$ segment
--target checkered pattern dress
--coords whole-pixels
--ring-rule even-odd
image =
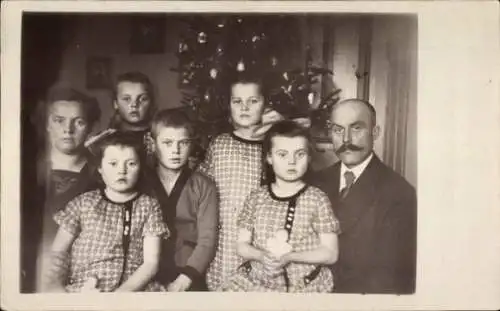
[[[98,288],[102,291],[107,292],[114,291],[119,285],[120,278],[125,282],[139,267],[143,262],[143,236],[161,236],[165,238],[169,237],[169,231],[162,218],[158,202],[151,197],[142,194],[133,199],[131,214],[131,229],[128,255],[125,261],[123,245],[124,203],[115,203],[106,198],[102,190],[94,190],[83,194],[68,203],[66,208],[55,214],[54,219],[63,229],[76,236],[70,252],[70,268],[68,282],[65,289],[69,292],[78,292],[89,277],[94,276],[98,278]],[[145,290],[150,291],[162,290],[160,286],[152,282],[146,286]]]
[[[237,226],[237,216],[241,210],[245,199],[251,192],[260,186],[263,173],[262,164],[262,145],[260,141],[253,141],[245,140],[231,133],[226,133],[218,136],[210,144],[204,162],[200,164],[199,170],[215,180],[220,200],[219,211],[219,225],[218,244],[215,257],[207,272],[207,285],[210,291],[219,291],[228,278],[243,262],[241,257],[236,252]]]
[[[339,233],[339,223],[333,212],[327,195],[317,188],[310,186],[306,186],[295,195],[287,198],[276,197],[269,186],[263,186],[251,194],[246,201],[244,209],[238,219],[238,226],[247,229],[252,232],[253,240],[252,244],[258,249],[265,249],[267,240],[274,236],[275,232],[284,228],[290,200],[295,198],[296,202],[294,220],[288,243],[292,245],[294,253],[316,249],[320,245],[319,234],[324,233]],[[265,272],[262,263],[255,261],[250,261],[251,268],[249,271],[243,267],[238,269],[225,290],[229,291],[272,292],[287,292],[284,275],[280,275],[271,279]],[[332,292],[334,283],[331,271],[327,266],[320,267],[319,274],[308,283],[305,279],[318,265],[297,263],[292,262],[285,267],[289,280],[288,292]]]

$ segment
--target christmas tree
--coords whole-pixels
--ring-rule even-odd
[[[183,105],[188,108],[198,127],[198,132],[203,134],[200,140],[199,156],[201,156],[209,141],[215,136],[231,129],[229,121],[229,81],[231,76],[239,72],[256,72],[261,76],[267,90],[267,101],[271,107],[286,118],[309,117],[314,125],[324,128],[332,105],[338,100],[338,90],[334,90],[324,98],[317,100],[312,87],[318,80],[318,76],[328,76],[334,73],[330,70],[313,65],[310,48],[306,48],[304,60],[290,60],[290,51],[297,46],[298,31],[293,16],[196,16],[184,19],[187,27],[181,35],[177,53],[180,65],[172,70],[179,72],[181,89],[183,93]],[[320,104],[313,105],[315,101]]]

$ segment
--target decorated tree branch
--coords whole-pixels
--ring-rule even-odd
[[[182,103],[196,123],[201,137],[199,155],[201,156],[209,141],[215,136],[231,129],[229,121],[229,81],[235,73],[249,71],[256,72],[261,76],[267,91],[267,101],[270,107],[286,118],[309,118],[316,127],[324,128],[332,105],[337,101],[339,90],[334,90],[323,99],[313,91],[313,85],[319,82],[319,77],[331,78],[333,71],[313,64],[310,48],[305,51],[306,56],[300,66],[293,67],[285,60],[291,46],[296,45],[297,33],[291,30],[293,20],[284,16],[269,18],[258,16],[241,17],[235,16],[205,17],[197,16],[186,21],[186,28],[179,40],[177,53],[179,61],[178,67],[171,69],[178,72],[183,96]]]

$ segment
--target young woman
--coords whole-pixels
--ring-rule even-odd
[[[96,187],[94,175],[95,171],[89,163],[89,155],[83,144],[100,115],[100,110],[96,100],[76,90],[69,88],[53,88],[49,92],[46,100],[41,107],[39,116],[44,126],[46,137],[45,141],[46,145],[45,152],[41,154],[37,163],[38,193],[36,194],[38,202],[43,202],[40,207],[33,209],[32,217],[39,219],[41,227],[41,234],[33,234],[32,240],[38,242],[38,249],[36,282],[37,291],[43,291],[42,280],[43,271],[48,263],[50,252],[50,247],[57,231],[57,227],[52,218],[54,214],[63,208],[71,199],[84,192]],[[40,241],[35,238],[41,236]]]

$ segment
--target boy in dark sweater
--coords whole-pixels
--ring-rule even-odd
[[[206,290],[205,279],[205,272],[214,256],[217,238],[218,214],[218,203],[217,194],[214,182],[200,173],[192,171],[188,166],[188,161],[194,136],[193,127],[185,114],[178,110],[163,110],[158,113],[153,120],[151,128],[153,150],[157,161],[155,173],[148,177],[149,186],[160,202],[164,219],[167,223],[171,232],[171,237],[163,242],[160,260],[160,267],[157,277],[160,282],[166,286],[168,291],[201,291]]]

